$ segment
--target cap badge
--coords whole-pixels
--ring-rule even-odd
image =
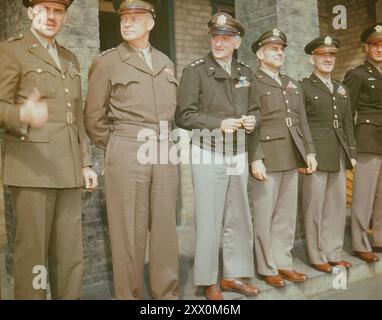
[[[330,36],[326,36],[324,40],[324,43],[327,45],[332,45],[332,38]]]
[[[374,28],[377,33],[382,33],[382,25],[378,25]]]
[[[280,36],[280,31],[279,30],[275,28],[275,29],[272,30],[272,32],[273,36],[278,37]]]
[[[220,26],[224,26],[227,22],[227,17],[224,15],[220,15],[217,20],[217,24]]]

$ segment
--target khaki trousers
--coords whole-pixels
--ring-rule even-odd
[[[33,285],[35,277],[43,273],[33,273],[34,266],[41,266],[49,270],[50,287],[52,299],[79,299],[82,284],[83,266],[83,253],[81,219],[81,189],[55,189],[10,187],[16,222],[16,228],[14,254],[14,299],[45,299],[47,290]]]
[[[315,264],[323,264],[329,262],[342,261],[342,253],[344,238],[346,219],[346,174],[345,155],[341,153],[340,172],[330,172],[318,171],[311,175],[302,175],[302,206],[308,254],[310,263]]]
[[[253,242],[252,224],[248,201],[247,185],[248,181],[248,167],[246,154],[229,157],[223,157],[221,154],[202,149],[194,144],[192,150],[193,159],[192,172],[194,191],[194,199],[196,238],[194,265],[194,284],[200,286],[207,286],[217,283],[219,270],[219,256],[220,242],[222,238],[223,264],[223,278],[229,278],[254,277]],[[215,155],[220,160],[207,164],[202,161],[209,158],[215,159]],[[194,160],[199,153],[202,157],[199,165]]]
[[[353,190],[352,215],[351,223],[352,233],[352,240],[353,250],[364,252],[373,251],[367,235],[371,218],[372,218],[373,241],[372,245],[382,247],[382,155],[377,155],[365,153],[357,153],[357,165],[355,171]]]
[[[176,299],[178,284],[178,249],[176,229],[176,199],[178,178],[176,165],[170,164],[140,164],[137,160],[137,152],[142,143],[133,139],[122,136],[112,135],[107,146],[105,158],[105,186],[108,222],[110,233],[112,252],[114,287],[116,299],[144,299],[144,269],[147,238],[150,230],[149,250],[151,295],[153,299]]]
[[[289,171],[267,173],[268,181],[259,181],[253,178],[253,187],[254,227],[255,251],[257,266],[257,272],[262,275],[278,275],[278,269],[293,270],[293,259],[290,251],[294,245],[297,210],[298,186],[298,175],[297,170],[287,170]]]

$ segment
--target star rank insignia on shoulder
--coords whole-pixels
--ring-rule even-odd
[[[22,40],[24,37],[24,36],[21,32],[20,34],[13,36],[8,39],[8,42],[13,42],[18,40]]]
[[[200,66],[198,65],[204,64],[205,60],[204,62],[204,59],[200,59],[198,60],[197,60],[191,63],[190,66],[193,67]]]

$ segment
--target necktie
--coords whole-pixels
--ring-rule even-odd
[[[327,80],[325,80],[325,84],[328,88],[333,95],[333,83],[332,85],[331,81]]]
[[[47,50],[50,55],[59,68],[61,68],[59,59],[58,55],[57,50],[54,49],[53,45],[47,44]]]
[[[140,53],[141,53],[141,57],[143,57],[143,58],[146,63],[150,68],[152,71],[153,69],[152,60],[148,50],[141,50]]]
[[[279,76],[276,74],[275,73],[274,77],[273,77],[276,82],[281,86],[282,86],[282,83]]]

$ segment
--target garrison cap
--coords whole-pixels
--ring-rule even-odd
[[[73,0],[22,0],[23,5],[28,8],[29,7],[39,3],[48,2],[60,3],[66,5],[64,6],[68,7],[75,1]]]
[[[304,49],[305,53],[310,55],[310,54],[331,53],[337,53],[339,50],[340,45],[340,41],[336,38],[331,36],[326,35],[328,36],[324,36],[318,37],[314,39],[307,44]]]
[[[285,34],[280,30],[276,28],[275,29],[269,30],[261,35],[260,36],[252,45],[252,50],[255,54],[259,49],[259,48],[266,44],[271,43],[276,43],[281,44],[285,47],[287,47],[287,38]]]
[[[120,15],[127,13],[151,13],[154,18],[155,18],[160,9],[161,5],[161,4],[160,0],[144,0],[146,1],[140,0],[113,0],[113,6],[114,8],[118,13]]]
[[[239,20],[235,19],[230,15],[224,12],[220,12],[213,15],[208,23],[209,33],[213,35],[217,35],[238,36],[243,37],[245,33],[245,29]]]
[[[362,43],[371,43],[379,41],[382,41],[382,22],[380,22],[370,26],[363,31],[360,37]]]

